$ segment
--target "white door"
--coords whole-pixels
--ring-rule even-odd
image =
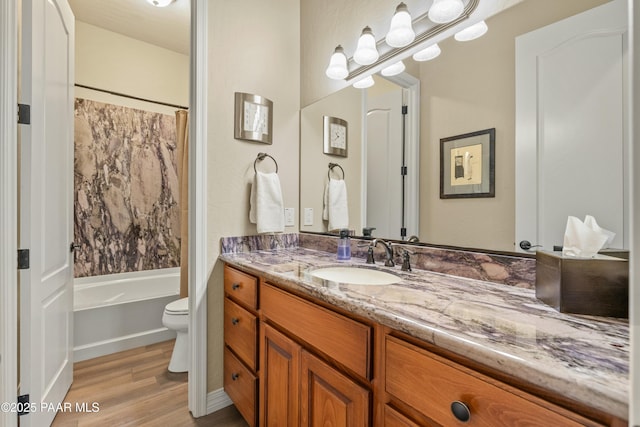
[[[625,129],[628,112],[626,108],[627,77],[625,71],[627,14],[625,0],[612,2],[516,38],[516,250],[520,241],[526,240],[550,251],[554,245],[562,246],[567,217],[571,215],[583,219],[587,213],[595,217],[599,225],[616,233],[612,247],[628,248],[628,219],[625,215],[628,172],[626,167],[627,147]]]
[[[372,235],[400,240],[403,215],[403,198],[401,168],[402,164],[402,87],[387,83],[383,92],[368,93],[367,100],[366,129],[366,160],[367,194],[366,219],[364,226],[377,228]]]
[[[48,426],[55,416],[55,405],[62,401],[72,382],[73,253],[69,253],[73,235],[72,221],[73,203],[73,89],[74,17],[66,0],[24,0],[22,12],[23,45],[22,50],[22,90],[20,102],[31,105],[31,125],[21,127],[20,221],[20,248],[30,248],[30,268],[20,273],[20,384],[21,394],[29,394],[31,403],[36,405],[36,410],[20,419],[21,426]]]

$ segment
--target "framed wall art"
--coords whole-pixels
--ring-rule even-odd
[[[440,139],[440,199],[495,197],[495,128],[468,133]]]
[[[272,144],[273,101],[258,95],[236,92],[235,95],[235,117],[234,138],[239,139],[260,142],[268,144]]]
[[[348,149],[348,122],[339,118],[327,116],[323,116],[323,135],[324,147],[323,152],[326,154],[336,155],[338,156],[347,157]]]

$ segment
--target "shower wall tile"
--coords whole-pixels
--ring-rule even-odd
[[[75,277],[80,277],[174,267],[180,264],[180,218],[176,158],[177,154],[175,116],[97,102],[78,98],[75,103],[74,216],[74,241],[81,246],[75,255]]]

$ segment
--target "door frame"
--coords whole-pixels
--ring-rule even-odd
[[[188,406],[194,417],[207,415],[207,287],[209,272],[207,264],[208,253],[207,230],[207,143],[207,119],[208,33],[207,29],[208,15],[207,0],[191,0],[190,87],[189,108],[190,112],[189,131],[189,261],[188,271],[189,317],[189,343],[191,364],[188,376]]]
[[[195,418],[207,414],[207,317],[206,294],[208,277],[206,227],[207,214],[206,181],[206,141],[207,93],[206,89],[207,69],[207,0],[191,0],[190,108],[191,114],[190,127],[191,143],[189,147],[190,162],[189,181],[189,195],[192,207],[189,212],[189,234],[194,237],[189,240],[190,263],[189,268],[189,294],[196,297],[190,299],[190,328],[191,367],[188,386],[189,408]],[[17,142],[18,36],[18,1],[2,1],[0,5],[0,56],[8,59],[0,64],[0,168],[0,202],[2,206],[17,206],[18,164]],[[16,351],[18,339],[17,274],[17,238],[18,218],[16,209],[0,209],[0,402],[16,402],[18,386],[17,377],[18,356]],[[17,417],[15,413],[0,411],[0,426],[13,427],[17,426]]]
[[[17,1],[6,1],[0,3],[0,57],[8,59],[0,64],[0,172],[0,205],[5,206],[17,206],[17,185],[18,167],[17,138],[17,99],[18,77],[17,73],[18,19]],[[18,385],[17,380],[17,339],[18,335],[17,276],[17,209],[0,209],[0,403],[16,401]],[[11,427],[17,426],[17,417],[15,413],[0,411],[0,425]]]

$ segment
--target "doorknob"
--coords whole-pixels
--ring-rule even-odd
[[[543,245],[533,245],[527,240],[523,240],[519,242],[519,247],[523,250],[527,251],[535,247],[540,247]]]

